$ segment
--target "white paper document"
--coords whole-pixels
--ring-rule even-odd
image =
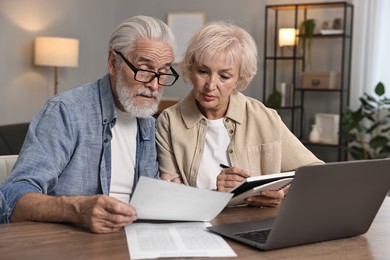
[[[138,219],[153,220],[186,221],[210,221],[218,215],[227,204],[233,195],[232,193],[211,191],[165,181],[141,176],[131,199],[130,204],[136,208]]]
[[[128,225],[125,229],[130,257],[132,259],[140,259],[172,257],[232,257],[237,255],[221,237],[206,230],[206,227],[211,224],[204,222],[183,222],[181,223],[167,223],[163,224],[141,223],[135,223]]]

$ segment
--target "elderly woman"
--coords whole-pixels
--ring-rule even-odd
[[[182,68],[184,80],[192,84],[192,91],[180,102],[162,112],[157,121],[157,140],[160,169],[162,174],[169,174],[173,181],[179,181],[187,185],[207,189],[215,189],[219,191],[228,191],[249,176],[269,174],[293,170],[302,165],[321,163],[288,129],[275,110],[267,108],[258,100],[245,96],[241,93],[248,85],[257,72],[257,48],[253,39],[243,28],[224,22],[212,22],[207,24],[193,36],[185,53]],[[261,206],[279,206],[289,187],[283,190],[263,192],[257,196],[246,198],[249,204]],[[223,170],[221,164],[230,166]]]

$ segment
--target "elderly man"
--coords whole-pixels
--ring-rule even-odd
[[[160,20],[144,16],[136,16],[122,22],[113,33],[109,42],[108,65],[108,74],[96,81],[62,93],[50,99],[32,121],[24,144],[11,176],[0,189],[0,223],[23,221],[62,222],[85,224],[95,233],[107,233],[116,231],[137,219],[136,209],[129,204],[130,197],[140,176],[159,178],[159,173],[155,140],[155,120],[152,116],[157,110],[163,86],[172,86],[179,76],[171,66],[174,56],[175,42],[169,27]]]

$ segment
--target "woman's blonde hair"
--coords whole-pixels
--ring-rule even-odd
[[[202,63],[211,60],[222,53],[228,55],[232,61],[236,61],[240,64],[239,75],[239,81],[236,89],[240,91],[244,90],[257,72],[258,64],[257,48],[253,37],[245,30],[235,25],[221,21],[214,21],[206,24],[192,37],[187,48],[182,61],[181,66],[184,81],[188,83],[191,81],[191,68],[194,62]]]

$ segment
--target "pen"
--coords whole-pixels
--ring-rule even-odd
[[[220,167],[226,169],[227,168],[231,168],[229,166],[222,164],[220,164]]]

